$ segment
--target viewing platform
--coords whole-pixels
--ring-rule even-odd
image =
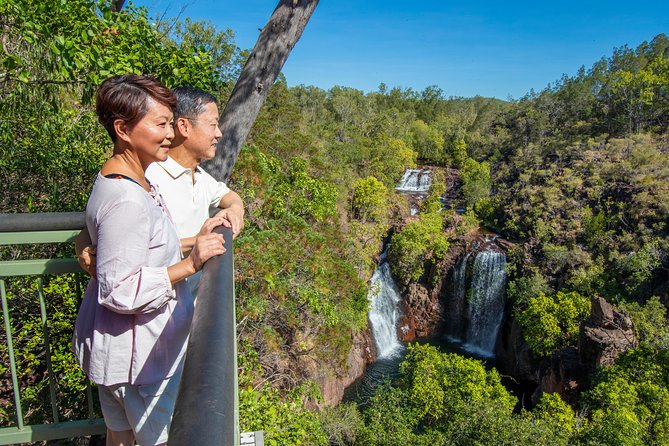
[[[87,277],[73,257],[0,261],[0,290],[6,351],[0,364],[6,375],[11,375],[12,390],[5,389],[6,397],[13,392],[13,405],[0,406],[0,419],[6,427],[14,417],[13,426],[0,428],[0,445],[104,435],[106,428],[94,401],[95,386],[85,380],[81,384],[81,395],[75,401],[83,415],[72,417],[75,407],[64,407],[58,398],[62,395],[54,362],[56,345],[50,340],[55,328],[49,317],[45,288],[54,276],[68,276],[67,284],[73,284],[77,308],[81,301]],[[227,249],[225,253],[207,262],[202,271],[198,302],[194,314],[181,383],[177,397],[169,440],[170,446],[251,445],[264,446],[263,431],[239,433],[239,407],[237,385],[237,344],[235,312],[233,249]],[[46,245],[35,252],[62,251],[64,244],[72,243],[85,224],[84,213],[44,213],[40,214],[0,214],[0,246],[6,259],[12,245],[18,246],[18,252],[28,245]],[[25,411],[25,378],[19,364],[23,358],[17,356],[15,342],[24,342],[12,317],[16,312],[13,304],[27,306],[39,305],[39,335],[43,348],[39,358],[39,369],[32,374],[49,385],[43,389],[48,395],[49,408],[40,408],[46,415],[42,424],[27,424],[26,420],[38,409],[31,407]],[[216,229],[224,235],[226,246],[231,247],[233,243],[231,230],[223,227]],[[13,281],[20,282],[23,299],[12,299]],[[34,301],[26,303],[25,295],[29,295]],[[64,365],[75,369],[77,363]],[[74,326],[69,327],[70,337]]]

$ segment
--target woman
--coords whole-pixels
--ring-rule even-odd
[[[194,306],[194,300],[184,279],[199,270],[207,259],[224,252],[222,235],[210,232],[221,220],[210,219],[205,223],[188,257],[182,259],[177,232],[159,193],[145,178],[144,171],[153,161],[165,161],[173,137],[172,114],[176,99],[165,86],[151,78],[125,74],[105,80],[97,92],[96,107],[99,120],[111,137],[114,146],[113,155],[103,166],[95,181],[86,209],[86,224],[93,244],[97,246],[96,276],[89,283],[76,322],[73,346],[79,362],[89,378],[98,385],[102,410],[107,428],[107,445],[133,445],[135,441],[142,446],[158,445],[166,443]]]

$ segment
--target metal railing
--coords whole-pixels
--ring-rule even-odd
[[[206,262],[202,272],[182,377],[169,436],[169,446],[240,445],[237,381],[237,358],[232,231],[228,228],[219,227],[215,231],[224,234],[226,252]]]
[[[183,373],[170,432],[169,446],[240,445],[237,381],[237,361],[232,234],[228,228],[218,228],[225,237],[226,253],[207,262],[203,268]],[[0,428],[0,445],[24,442],[60,439],[104,433],[105,427],[102,419],[60,421],[56,398],[57,390],[50,362],[51,358],[48,331],[49,324],[41,282],[44,275],[73,273],[81,271],[75,259],[41,259],[41,260],[0,261],[0,287],[16,413],[16,426]],[[53,423],[29,426],[24,423],[10,320],[11,316],[5,289],[5,280],[12,276],[38,275],[39,298],[45,343],[44,349],[50,392]],[[0,245],[72,242],[84,224],[84,213],[59,213],[55,214],[0,214]],[[87,393],[89,417],[93,419],[92,394],[89,386]],[[260,432],[256,439],[262,441]]]
[[[105,426],[102,418],[95,418],[91,385],[86,387],[86,397],[89,419],[83,420],[61,421],[61,413],[57,400],[58,386],[53,373],[50,337],[49,320],[47,313],[47,305],[43,288],[44,276],[66,274],[81,273],[81,269],[75,259],[36,259],[28,260],[0,261],[0,292],[8,358],[14,399],[15,426],[0,428],[0,445],[19,443],[52,440],[105,433]],[[49,398],[51,413],[51,424],[29,425],[25,424],[18,370],[15,357],[12,321],[7,293],[7,281],[10,277],[37,276],[37,300],[39,301],[45,363],[49,389]],[[52,213],[50,214],[0,214],[0,246],[72,242],[84,225],[84,217],[82,213]],[[77,288],[78,299],[81,300],[81,287],[79,282]]]

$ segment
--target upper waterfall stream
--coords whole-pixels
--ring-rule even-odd
[[[399,183],[395,188],[398,192],[418,192],[427,193],[430,189],[432,182],[431,171],[423,169],[407,169]]]

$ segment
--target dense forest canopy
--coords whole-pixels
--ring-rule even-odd
[[[248,208],[247,228],[235,243],[242,429],[265,431],[269,444],[393,445],[400,444],[512,444],[522,438],[523,444],[669,444],[669,330],[667,322],[669,247],[669,38],[660,34],[636,48],[623,47],[545,89],[512,102],[486,98],[447,98],[437,85],[419,91],[381,85],[371,94],[340,85],[327,91],[311,86],[289,87],[281,76],[272,88],[228,182],[243,197]],[[118,14],[105,1],[79,0],[0,0],[2,48],[0,64],[0,173],[3,183],[1,212],[82,211],[95,174],[108,153],[109,143],[92,110],[91,97],[100,81],[109,75],[128,72],[152,74],[170,86],[190,84],[209,90],[225,103],[246,53],[235,45],[233,32],[197,21],[152,22],[144,9],[128,5]],[[319,390],[312,380],[316,369],[342,374],[355,337],[367,330],[367,282],[384,241],[392,233],[390,260],[399,283],[430,282],[433,268],[462,235],[481,224],[516,243],[509,257],[507,293],[528,345],[537,357],[549,357],[558,349],[575,344],[574,332],[588,312],[590,297],[601,296],[631,313],[641,345],[598,374],[576,408],[547,393],[532,411],[517,407],[517,399],[500,384],[500,375],[477,362],[424,346],[411,347],[398,382],[383,387],[365,408],[349,403],[318,411]],[[23,382],[30,423],[50,419],[42,404],[48,393],[40,351],[39,311],[31,282],[14,280],[9,290]],[[53,320],[54,366],[69,416],[79,416],[84,409],[75,392],[84,385],[68,347],[77,303],[72,278],[55,276],[45,287]],[[435,172],[434,186],[418,217],[410,217],[406,201],[393,191],[405,168],[429,165]],[[2,251],[3,259],[25,257],[32,253],[9,246]],[[12,423],[11,403],[2,403],[0,421]],[[56,248],[54,255],[72,254]]]

